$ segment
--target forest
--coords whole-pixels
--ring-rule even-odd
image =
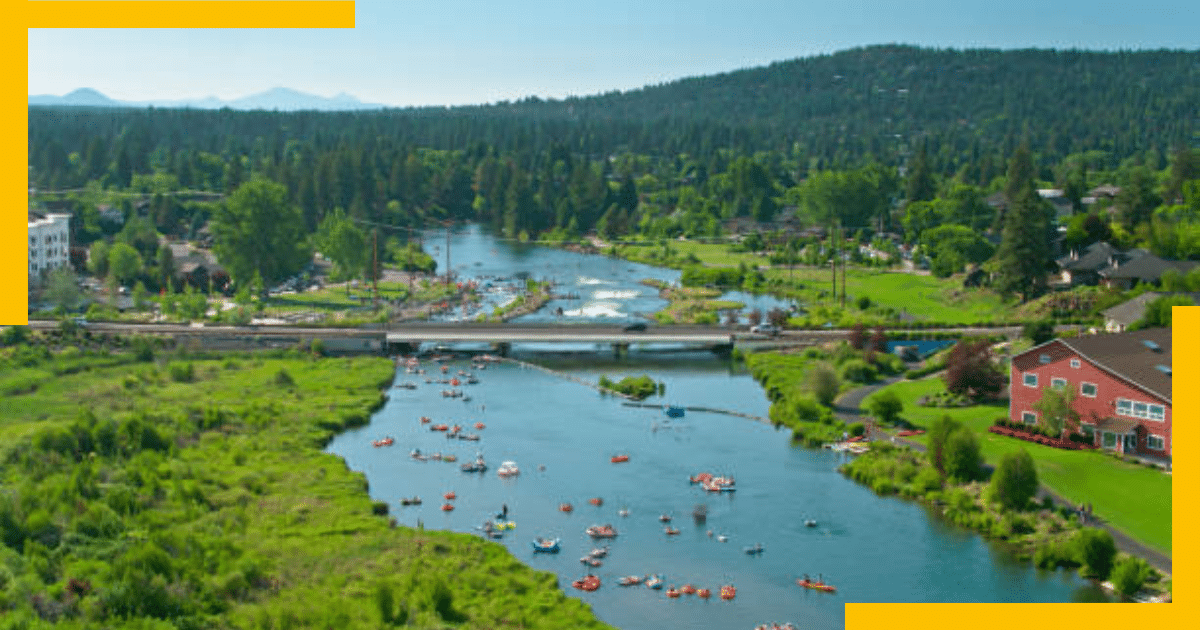
[[[1200,256],[1196,220],[1200,163],[1196,151],[1200,53],[1184,51],[935,50],[901,46],[874,46],[624,92],[560,100],[529,99],[473,107],[389,109],[369,112],[300,113],[41,107],[29,108],[30,183],[39,201],[58,200],[76,214],[73,242],[78,249],[115,238],[136,246],[144,264],[140,279],[153,291],[162,278],[155,235],[196,240],[237,189],[254,180],[274,182],[288,211],[278,222],[296,226],[284,264],[256,271],[268,282],[285,277],[336,232],[355,244],[383,226],[395,252],[412,230],[436,227],[444,221],[478,221],[511,238],[569,240],[594,232],[603,238],[627,235],[655,239],[725,235],[734,219],[822,226],[838,222],[869,240],[875,232],[893,232],[918,245],[925,226],[1003,232],[1002,215],[986,199],[996,192],[1012,193],[1010,162],[1021,146],[1029,148],[1029,166],[1021,173],[1037,188],[1060,188],[1073,205],[1074,216],[1053,218],[1071,229],[1071,247],[1108,237],[1124,247],[1140,245],[1172,259]],[[1100,183],[1118,186],[1123,196],[1091,206],[1092,220],[1082,203]],[[973,240],[943,272],[988,256],[988,249]],[[365,272],[363,262],[346,261],[347,273]],[[103,209],[119,209],[121,221],[106,221]],[[938,234],[958,243],[965,234]],[[234,283],[249,284],[249,271]]]

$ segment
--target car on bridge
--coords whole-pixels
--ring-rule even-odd
[[[647,330],[647,324],[642,322],[637,322],[625,326],[623,329],[624,332],[643,332]]]
[[[750,330],[751,333],[776,336],[780,333],[780,327],[769,324],[762,324],[760,325],[752,326]]]

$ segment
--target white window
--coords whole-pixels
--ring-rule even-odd
[[[1116,407],[1118,415],[1132,416],[1132,401],[1118,398]]]
[[[1081,363],[1079,359],[1071,359],[1070,362],[1070,367],[1072,368],[1076,368],[1076,369],[1081,367]]]
[[[1094,398],[1097,394],[1097,385],[1093,383],[1088,383],[1084,382],[1086,383],[1081,383],[1081,387],[1080,391],[1082,395],[1086,397],[1090,397]]]
[[[1039,358],[1039,362],[1043,364],[1047,364],[1051,362],[1051,358],[1050,355],[1046,354],[1041,354]]]
[[[1033,425],[1037,423],[1037,415],[1035,412],[1025,411],[1022,414],[1022,419],[1023,423]]]
[[[1159,421],[1163,421],[1165,418],[1165,409],[1163,405],[1149,404],[1149,419]]]
[[[1030,373],[1026,373],[1023,377],[1023,384],[1028,387],[1038,387],[1038,379],[1036,374]]]
[[[1061,389],[1066,388],[1067,384],[1066,379],[1060,378],[1052,378],[1051,383],[1051,388]]]
[[[1133,402],[1133,416],[1137,418],[1148,418],[1148,404],[1141,402]]]
[[[1147,448],[1153,450],[1158,450],[1160,451],[1165,450],[1165,442],[1164,437],[1156,435],[1147,435]]]

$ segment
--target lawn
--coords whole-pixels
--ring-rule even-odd
[[[903,418],[920,427],[926,427],[936,418],[946,414],[976,431],[980,438],[982,452],[987,463],[996,465],[1005,453],[1025,448],[1035,459],[1040,481],[1055,492],[1074,503],[1091,502],[1097,514],[1115,527],[1141,542],[1169,554],[1172,548],[1171,533],[1171,477],[1157,469],[1118,460],[1109,453],[1096,451],[1072,451],[1054,448],[986,432],[995,419],[1007,415],[1007,403],[995,403],[962,408],[930,408],[917,406],[916,401],[922,396],[945,390],[941,378],[931,377],[920,381],[895,383],[869,396],[862,405],[867,408],[871,400],[885,391],[894,392],[904,403]],[[912,440],[925,443],[925,436],[917,436]]]
[[[931,276],[852,266],[845,271],[845,281],[848,306],[859,297],[867,297],[877,307],[905,314],[917,320],[953,324],[1006,321],[1014,318],[1014,306],[989,289],[963,289],[961,277],[941,279]],[[688,241],[667,241],[669,255],[664,258],[662,245],[623,246],[618,249],[620,256],[646,263],[676,267],[687,266],[685,259],[692,255],[705,266],[736,267],[742,264],[752,267],[762,267],[772,290],[793,296],[811,305],[834,306],[829,297],[832,287],[832,276],[829,269],[799,266],[790,269],[782,266],[770,267],[767,257],[751,252],[730,252],[727,244],[710,244]],[[851,308],[847,313],[856,318],[864,315]],[[841,290],[842,273],[838,273],[838,291]]]

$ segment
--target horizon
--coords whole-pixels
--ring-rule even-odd
[[[235,100],[280,87],[327,98],[346,93],[365,103],[394,107],[444,107],[485,105],[534,98],[553,100],[635,90],[685,79],[717,75],[872,46],[897,45],[927,49],[1074,50],[1101,52],[1166,50],[1194,52],[1200,19],[1189,2],[1156,0],[1138,5],[1107,7],[1101,12],[1080,0],[1051,4],[1020,0],[1002,6],[966,6],[947,0],[934,0],[915,7],[875,0],[852,0],[836,7],[785,0],[765,0],[751,7],[734,7],[716,0],[648,6],[633,0],[611,0],[602,6],[567,6],[548,0],[525,0],[509,6],[471,0],[444,0],[436,5],[357,0],[355,29],[139,29],[135,38],[128,29],[29,29],[27,96],[62,95],[87,87],[121,101]]]

